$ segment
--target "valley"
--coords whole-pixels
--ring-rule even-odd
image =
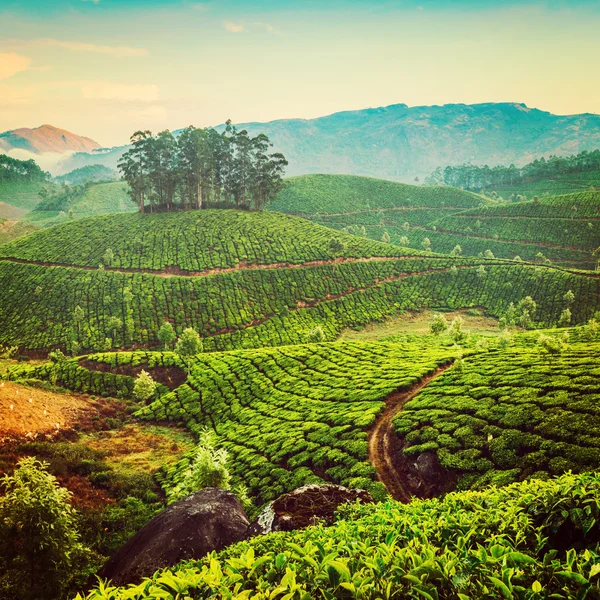
[[[539,196],[505,199],[495,190],[404,183],[349,174],[304,174],[283,179],[286,156],[270,152],[271,141],[228,124],[225,131],[190,127],[177,134],[137,131],[123,151],[118,173],[96,164],[53,178],[28,162],[7,158],[0,189],[0,323],[0,537],[7,549],[0,557],[0,600],[10,600],[18,587],[23,600],[118,600],[172,598],[522,598],[595,598],[599,582],[600,358],[600,194],[590,186],[594,170],[519,184],[523,196],[544,187]],[[55,523],[52,510],[62,512],[63,572],[31,557],[25,535]],[[28,528],[34,511],[41,524]]]

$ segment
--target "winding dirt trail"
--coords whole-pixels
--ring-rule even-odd
[[[386,407],[376,421],[369,434],[368,444],[369,460],[377,470],[379,481],[384,484],[391,496],[396,500],[407,502],[411,499],[411,494],[402,481],[402,477],[394,465],[394,455],[399,449],[398,440],[393,431],[393,419],[401,411],[405,404],[414,398],[418,393],[435,379],[451,367],[453,363],[449,363],[441,366],[412,386],[409,390],[392,392],[386,399]]]

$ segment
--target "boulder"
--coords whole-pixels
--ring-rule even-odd
[[[218,550],[246,538],[250,524],[242,506],[233,493],[214,488],[206,488],[187,497],[173,504],[160,513],[148,523],[111,557],[98,574],[102,579],[110,579],[116,585],[121,585],[139,582],[142,578],[153,575],[158,569],[174,565],[185,559],[198,559],[214,550]]]
[[[428,451],[423,453],[418,456],[415,463],[415,467],[418,472],[420,477],[425,484],[435,484],[446,478],[446,472],[440,464],[437,453]]]
[[[315,484],[302,487],[281,496],[266,507],[250,527],[249,535],[260,535],[276,531],[289,531],[306,527],[314,524],[321,520],[329,523],[333,522],[335,512],[340,505],[347,503],[354,503],[357,499],[364,503],[372,503],[373,499],[367,491],[347,488],[342,486],[326,484],[320,485]]]

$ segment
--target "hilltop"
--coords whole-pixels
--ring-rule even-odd
[[[24,150],[36,154],[51,152],[63,154],[70,152],[88,152],[100,148],[99,144],[93,140],[50,125],[46,124],[33,129],[23,128],[7,131],[0,134],[0,150],[7,152],[17,149]]]

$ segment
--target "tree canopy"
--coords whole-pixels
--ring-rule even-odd
[[[125,153],[119,163],[119,170],[129,185],[131,198],[139,207],[141,212],[159,210],[164,211],[225,206],[234,206],[262,210],[281,189],[283,175],[287,162],[283,154],[270,152],[272,145],[268,137],[263,133],[251,138],[246,130],[239,131],[228,121],[222,134],[211,128],[186,127],[177,137],[167,130],[154,135],[149,131],[136,131],[131,138],[132,147]]]
[[[438,185],[443,184],[477,192],[496,187],[511,186],[535,181],[563,174],[600,170],[600,150],[595,150],[591,152],[584,151],[576,155],[567,157],[551,156],[547,159],[543,157],[535,160],[521,168],[516,167],[515,165],[505,166],[500,165],[492,167],[487,165],[481,166],[466,164],[458,166],[448,166],[443,170],[440,166],[424,182],[429,185]]]
[[[33,159],[25,160],[19,160],[0,153],[0,182],[42,182],[49,179],[49,174],[41,169]]]

